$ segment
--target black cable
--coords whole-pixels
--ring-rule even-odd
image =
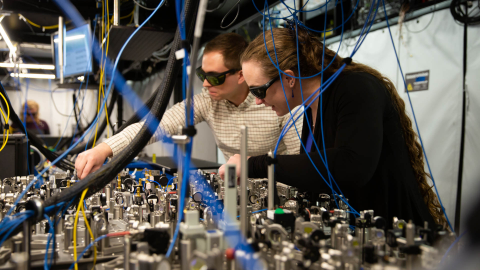
[[[156,9],[157,8],[151,8],[141,5],[137,0],[133,0],[134,3],[138,6],[146,10],[152,11]],[[165,2],[161,5],[163,6],[167,1],[163,1]]]
[[[4,126],[4,119],[2,115],[0,115],[0,132],[3,136]],[[6,122],[5,124],[7,124]]]
[[[476,11],[476,10],[474,7],[468,14],[469,18],[470,17],[472,12]],[[477,7],[480,12],[480,1],[480,0],[478,1],[479,3],[477,3]],[[478,16],[478,14],[474,15],[477,16]]]
[[[437,0],[434,0],[434,2],[433,7],[434,5],[434,10],[432,11],[432,15],[429,22],[427,24],[423,29],[416,31],[412,31],[409,29],[408,28],[408,24],[406,23],[404,23],[405,27],[406,28],[408,32],[413,33],[420,33],[427,29],[430,25],[432,22],[435,15],[436,9]]]
[[[140,110],[139,110],[133,115],[118,128],[114,134],[117,134],[122,131],[127,127],[131,125],[132,124],[139,122],[145,115],[144,113],[139,113],[142,111]],[[150,110],[152,108],[156,95],[157,95],[160,88],[157,88],[147,101],[144,106]]]
[[[116,99],[117,99],[119,94],[118,93],[114,88],[113,91],[112,97],[109,104],[107,108],[108,114],[109,118],[110,117],[114,107]],[[85,151],[86,143],[82,142],[83,143],[79,143],[76,147],[72,149],[69,153],[71,155],[77,154],[82,152]],[[106,118],[104,118],[98,129],[98,133],[96,134],[102,134],[106,128],[107,124]],[[94,140],[89,140],[88,143],[88,147],[86,148],[91,148],[93,145]],[[92,121],[87,128],[88,129],[93,123],[93,119]],[[59,152],[59,154],[63,154],[63,150],[62,152]]]
[[[152,124],[155,118],[161,120],[167,108],[173,90],[174,80],[181,69],[182,61],[176,59],[175,52],[182,48],[182,42],[178,26],[174,40],[174,45],[171,51],[165,72],[165,77],[155,98],[151,113],[146,119],[145,124],[129,145],[123,150],[107,164],[94,173],[89,175],[84,179],[72,187],[61,192],[51,197],[45,201],[45,206],[55,205],[59,202],[71,200],[82,192],[86,188],[88,188],[87,197],[97,192],[101,189],[113,179],[141,150],[146,145],[153,134],[147,127]],[[188,28],[187,40],[191,41],[192,39],[198,2],[194,0],[187,0],[185,3],[185,24]]]
[[[87,130],[92,125],[98,114],[98,111],[96,111],[96,113],[91,122],[87,124],[86,128],[82,129],[79,130],[75,136],[75,138],[71,137],[70,136],[67,140],[63,140],[57,147],[57,149],[63,149],[66,145],[70,145],[73,140],[77,137],[79,137]],[[111,108],[112,105],[110,103],[107,108]],[[79,116],[79,121],[81,121],[81,113]],[[85,148],[85,144],[83,144],[83,148]],[[63,151],[61,151],[58,153],[63,153]],[[108,110],[109,112],[111,111],[109,110]],[[74,149],[76,149],[75,147]],[[85,94],[86,96],[86,93]],[[110,117],[110,114],[109,115]]]
[[[471,17],[470,18],[468,14],[465,14],[461,8],[461,4],[462,0],[452,0],[450,7],[450,11],[455,21],[457,21],[464,24],[470,25],[474,25],[480,23],[480,16]]]
[[[240,8],[240,1],[242,0],[238,0],[234,6],[227,12],[221,21],[220,26],[223,29],[225,29],[231,26],[237,19],[239,14]],[[237,8],[237,12],[235,18],[227,26],[223,26],[223,23],[224,21],[227,17],[233,10],[236,6]]]
[[[112,130],[112,135],[113,133],[115,128],[114,125],[113,121],[110,121],[113,119],[110,119],[109,124],[109,125]],[[116,101],[112,101],[110,102],[114,102]]]
[[[22,122],[15,111],[11,110],[10,118],[15,125],[19,127],[22,132],[27,135],[28,139],[32,145],[36,147],[48,160],[52,161],[59,157],[58,155],[45,148],[43,143],[41,139],[35,135],[32,131],[27,133],[24,126]],[[55,165],[63,170],[69,170],[74,171],[74,164],[64,158]],[[8,96],[2,84],[0,82],[0,91],[5,97],[9,97]],[[8,98],[6,98],[9,108],[13,108],[12,104]],[[3,107],[6,107],[7,105],[3,99],[0,99]]]
[[[21,2],[22,4],[29,5],[36,9],[41,10],[47,11],[52,14],[58,14],[58,10],[54,9],[46,8],[44,4],[45,3],[34,4],[36,3],[32,1],[22,0],[16,0],[17,2]]]
[[[123,117],[123,97],[124,96],[120,95],[119,96],[117,99],[117,122],[115,126],[118,127],[124,122]],[[114,129],[113,132],[115,132]]]
[[[77,115],[77,108],[76,104],[77,98],[75,94],[75,92],[72,96],[73,100],[73,105],[74,115],[78,128],[80,128],[80,130],[84,130],[82,129],[81,120]],[[80,96],[80,89],[79,92],[78,99]]]
[[[32,25],[25,20],[24,19],[25,24],[29,27],[32,32],[32,33],[36,34],[36,33],[33,28]]]
[[[53,96],[54,90],[55,92],[58,88],[54,89],[51,92],[51,99],[55,109],[59,114],[66,117],[70,117],[70,115],[64,114],[59,111],[55,103]]]
[[[219,0],[219,4],[217,5],[218,6],[212,9],[208,9],[207,7],[206,12],[210,13],[220,9],[224,6],[227,1],[228,0]]]
[[[461,213],[462,192],[463,180],[464,157],[465,145],[466,116],[466,89],[466,83],[468,51],[468,24],[464,24],[463,51],[463,59],[462,96],[462,110],[461,133],[460,151],[459,164],[457,187],[456,201],[455,212],[455,221],[454,228],[457,233],[460,233]]]

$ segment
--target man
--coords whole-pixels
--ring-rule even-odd
[[[206,121],[212,130],[217,144],[227,160],[232,156],[240,153],[240,126],[244,125],[249,128],[248,147],[248,153],[253,156],[265,154],[274,149],[278,138],[288,117],[278,117],[274,111],[262,105],[256,105],[254,96],[249,92],[249,88],[244,79],[240,63],[240,56],[246,48],[248,44],[239,34],[227,33],[216,37],[205,46],[202,65],[196,72],[204,87],[201,93],[194,96],[194,116],[195,124]],[[108,139],[94,148],[79,155],[75,165],[78,177],[82,179],[102,166],[107,157],[116,155],[130,143],[142,127],[142,122],[131,125],[120,133]],[[169,135],[176,135],[179,125],[185,125],[185,103],[181,102],[166,111],[159,126]],[[284,154],[298,154],[300,150],[300,141],[294,129],[286,134],[279,147],[278,152]],[[157,142],[161,135],[160,128],[150,139],[149,143]],[[303,118],[300,119],[299,123],[303,123]]]

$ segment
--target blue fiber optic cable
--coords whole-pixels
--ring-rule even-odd
[[[76,127],[72,136],[72,140],[70,144],[70,146],[72,145],[78,130],[84,105],[85,103],[85,98],[87,94],[89,79],[90,76],[86,76],[86,70],[83,77],[87,77],[86,81],[86,85],[83,98],[82,101],[82,105],[79,114],[79,120],[77,123]],[[96,31],[97,21],[98,15],[95,15],[94,24],[94,29],[92,33],[92,40],[94,39],[95,31]],[[83,81],[80,83],[79,90],[79,94],[80,96],[80,91],[82,87]],[[88,59],[89,67],[91,64],[91,59]],[[93,41],[91,50],[93,51],[94,47],[93,46]]]
[[[79,140],[75,143],[66,151],[62,154],[55,160],[51,164],[50,166],[45,168],[39,175],[42,175],[52,166],[62,159],[84,138],[88,132],[89,132],[93,129],[94,125],[92,125],[82,136]],[[139,31],[144,24],[156,13],[152,11],[152,13],[133,33],[126,42],[120,51],[117,57],[113,71],[115,72],[120,56],[124,49],[135,33]],[[35,178],[20,195],[17,200],[7,214],[8,217],[11,213],[15,207],[32,185],[36,182],[37,178]],[[80,22],[76,25],[82,25],[83,19],[78,14],[73,11],[70,15],[72,19],[80,19]],[[71,3],[67,3],[69,1],[63,1],[55,0],[59,6],[64,8],[69,4],[71,5]],[[97,116],[94,122],[95,123],[97,122],[102,112],[106,102],[107,98],[105,98],[101,107],[100,113]],[[108,97],[113,81],[112,77],[107,93],[106,97]],[[159,4],[156,10],[161,6],[164,0]],[[106,61],[108,65],[109,61]],[[117,76],[118,78],[122,76]],[[125,85],[124,83],[121,85]]]
[[[426,161],[430,176],[432,181],[439,201],[444,215],[450,228],[452,232],[455,232],[449,220],[446,212],[437,189],[437,187],[430,167],[428,159],[423,142],[420,132],[416,117],[409,93],[409,91],[406,91],[409,102],[411,109],[417,132],[424,156]],[[400,61],[398,57],[390,28],[389,20],[385,8],[385,1],[383,0],[382,1],[384,9],[387,26],[392,44],[395,54],[398,66],[401,73],[405,88],[408,89],[406,84],[404,75],[401,66]]]
[[[331,174],[329,174],[329,178],[331,177]],[[302,93],[302,99],[303,99],[303,93]],[[317,147],[317,151],[318,151],[318,147],[316,146]],[[361,45],[361,42],[359,44]],[[296,123],[293,123],[293,125]],[[297,131],[297,134],[298,134],[298,131]],[[323,132],[322,132],[322,135],[323,135]],[[284,133],[281,134],[284,135]],[[288,127],[289,128],[292,126]],[[342,7],[344,6],[342,5]],[[370,29],[371,26],[369,28]],[[274,65],[275,63],[273,63]],[[292,115],[291,117],[293,117]],[[339,186],[337,185],[337,187]],[[298,40],[298,37],[297,37]],[[323,81],[323,78],[322,78]],[[283,84],[282,84],[283,87]],[[288,125],[285,125],[288,126]],[[343,33],[343,31],[342,32]],[[273,43],[275,43],[273,42]],[[343,18],[342,19],[343,19]],[[373,21],[373,20],[372,20]],[[368,21],[367,22],[368,22]],[[343,28],[343,27],[342,27]],[[364,28],[365,28],[365,27]],[[367,32],[368,33],[368,32]],[[298,45],[297,45],[298,46]],[[277,61],[278,61],[278,60]],[[323,60],[322,60],[323,61]],[[273,62],[273,61],[272,61]],[[323,74],[322,74],[323,75]],[[300,77],[300,76],[299,77]],[[322,76],[323,77],[323,76]],[[298,110],[297,110],[298,111]],[[297,118],[298,119],[298,118]],[[328,165],[327,165],[328,166]]]
[[[339,52],[341,43],[343,39],[343,31],[342,30],[340,43],[335,55],[332,59],[332,60],[326,67],[316,74],[307,77],[295,76],[287,74],[282,70],[280,68],[278,64],[278,60],[277,58],[277,62],[274,62],[269,53],[267,53],[267,55],[271,62],[277,69],[280,73],[292,78],[299,79],[307,79],[315,77],[327,70],[334,61]],[[263,29],[264,44],[267,52],[268,52],[267,46],[266,44],[265,33],[265,29]],[[265,24],[265,18],[264,16],[263,21]],[[295,17],[295,20],[298,24],[298,21]],[[344,23],[341,24],[342,28],[343,28]],[[268,3],[266,3],[267,7],[265,8],[268,8]],[[343,10],[343,6],[342,4],[342,8]]]

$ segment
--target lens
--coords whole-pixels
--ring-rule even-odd
[[[202,74],[197,72],[197,75],[199,79],[203,82],[205,80],[205,76]]]
[[[202,69],[200,68],[202,67],[200,67],[196,69],[196,73],[199,79],[203,82],[204,82],[205,78],[205,76]]]
[[[213,86],[217,86],[221,84],[219,81],[217,77],[211,76],[207,76],[207,79],[209,83]]]
[[[225,81],[226,75],[220,75],[222,76],[218,76],[217,78],[219,85],[224,83]]]
[[[265,97],[265,92],[262,91],[258,89],[254,89],[249,91],[256,97],[260,99],[264,99]]]

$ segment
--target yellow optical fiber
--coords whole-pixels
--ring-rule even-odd
[[[134,13],[136,6],[134,6],[134,8],[132,12],[131,18],[128,24],[131,24],[133,22],[134,18]]]
[[[103,53],[102,54],[102,55],[99,67],[100,67],[100,77],[99,92],[97,100],[97,113],[99,112],[100,102],[100,95],[101,89],[103,82],[103,68],[102,70],[103,64]],[[101,40],[102,40],[101,44],[101,48],[102,52],[103,52],[103,42],[105,29],[105,14],[104,1],[102,0],[102,21]],[[92,147],[92,148],[95,147],[97,134],[98,130],[98,122],[97,120],[96,126],[94,140]]]
[[[131,13],[130,13],[127,15],[120,17],[120,19],[125,19],[131,17],[133,17],[135,9],[135,5],[134,8]],[[113,24],[113,16],[110,20],[110,23]]]
[[[43,30],[47,30],[56,29],[58,28],[58,23],[57,25],[43,26],[35,23],[27,18],[23,15],[22,14],[18,14],[18,15],[20,19],[24,19],[27,23],[37,28],[39,28]],[[65,22],[67,24],[71,22],[71,20],[69,20]]]
[[[54,29],[58,28],[58,24],[56,25],[46,26],[42,26],[35,23],[28,19],[24,16],[20,14],[17,14],[20,16],[24,18],[28,24],[29,24],[37,28],[50,29]]]
[[[98,111],[99,113],[101,101],[100,103],[101,93],[103,98],[105,98],[103,81],[105,77],[105,72],[106,56],[104,60],[103,53],[102,56],[101,65],[100,80],[100,84],[98,100],[97,109],[97,113]],[[109,20],[110,22],[109,13],[108,0],[106,4],[107,14],[107,24],[105,28],[103,23],[102,26],[102,39],[103,41],[105,34],[107,39],[106,44],[106,51],[105,55],[108,55],[109,41],[109,36],[108,32],[110,27]],[[110,136],[110,126],[108,116],[108,112],[107,105],[105,102],[105,110],[107,125],[107,138],[111,137]],[[93,146],[91,147],[95,147],[98,130],[98,123],[97,121],[96,128]],[[104,11],[103,4],[104,6],[104,1],[102,1],[102,16],[106,16],[104,15]],[[102,45],[102,52],[103,50],[103,43]]]
[[[75,217],[73,235],[73,244],[74,258],[75,263],[77,259],[77,235],[77,228],[79,213],[83,205],[83,201],[86,194],[88,190],[88,188],[86,188],[83,192],[80,198],[79,205],[78,205]],[[78,266],[76,262],[75,265],[75,270],[78,270]]]
[[[109,45],[109,33],[110,29],[109,18],[109,11],[108,0],[106,4],[107,10],[107,26],[106,33],[107,37],[106,50],[106,56],[104,64],[105,65],[107,60]],[[107,125],[107,138],[111,137],[110,136],[110,126],[108,117],[107,104],[105,101],[105,109]],[[103,86],[102,89],[103,98],[105,98]],[[105,72],[105,66],[104,68],[104,74]]]
[[[1,112],[4,117],[4,118],[6,122],[7,125],[8,123],[10,111],[10,109],[7,101],[5,97],[1,92],[0,95],[3,99],[5,102],[7,109],[7,115],[6,119],[3,111],[3,109],[2,111],[0,107],[0,110]]]
[[[0,111],[3,116],[5,120],[5,124],[8,124],[9,118],[9,116],[10,112],[8,103],[5,97],[1,92],[0,94],[1,96],[5,102],[7,109],[7,117],[5,117],[5,115],[2,109],[0,107]],[[3,131],[3,141],[1,149],[0,147],[0,152],[1,152],[8,142],[9,132],[9,130],[7,130],[6,135],[6,139],[5,136],[5,128]]]
[[[93,233],[90,227],[85,213],[84,204],[85,203],[81,202],[81,208],[82,214],[84,218],[86,227],[87,228],[89,233],[93,243],[94,239],[95,241]],[[97,250],[96,245],[93,246],[94,250],[94,255],[93,266],[92,270],[96,269],[95,268],[96,261],[97,257]],[[87,237],[86,234],[85,237]]]

